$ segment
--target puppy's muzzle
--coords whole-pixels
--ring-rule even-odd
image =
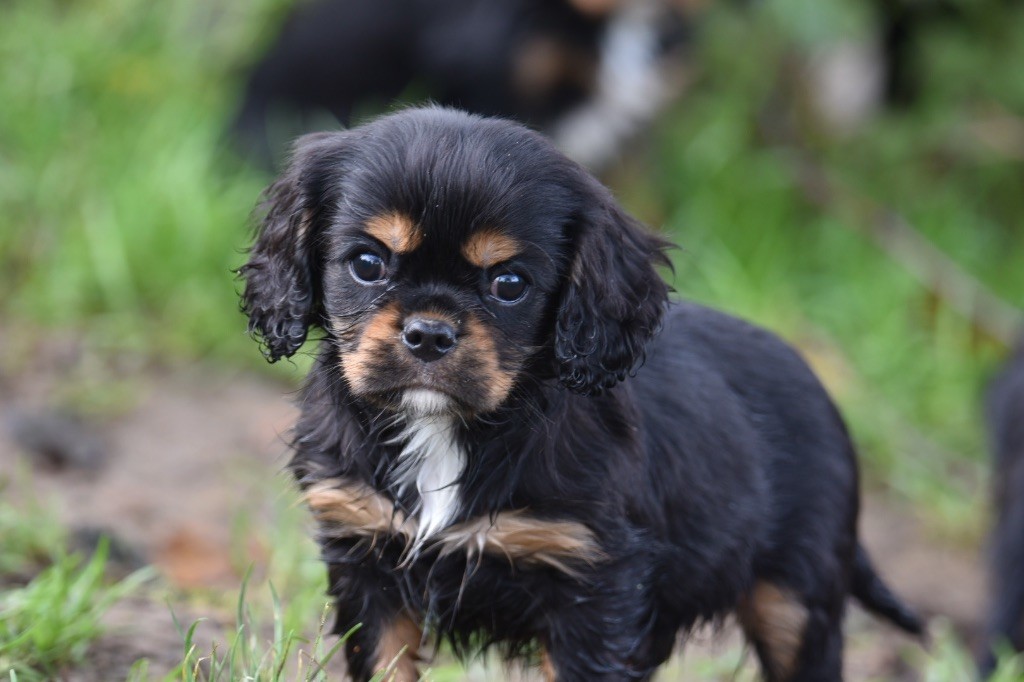
[[[407,320],[401,335],[402,342],[417,359],[427,363],[438,360],[453,350],[458,342],[455,329],[445,321],[418,317],[412,317]]]

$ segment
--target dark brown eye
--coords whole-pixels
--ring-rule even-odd
[[[387,273],[385,264],[382,258],[377,255],[372,253],[365,252],[355,255],[350,261],[350,269],[355,279],[363,283],[377,283],[383,281],[386,277]]]
[[[506,273],[497,276],[492,279],[490,288],[490,292],[493,297],[503,302],[510,303],[516,302],[523,297],[527,288],[527,282],[520,276],[513,273]]]

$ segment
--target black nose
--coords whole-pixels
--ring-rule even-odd
[[[457,343],[456,333],[452,326],[444,321],[415,317],[407,321],[402,334],[402,340],[415,357],[425,362],[432,362],[439,359],[453,349]]]

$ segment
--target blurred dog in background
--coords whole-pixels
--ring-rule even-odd
[[[383,111],[394,101],[427,99],[480,114],[512,118],[550,134],[565,153],[595,170],[613,158],[621,143],[642,128],[681,87],[679,53],[686,42],[688,21],[700,3],[688,0],[364,0],[316,0],[296,6],[272,45],[251,70],[233,127],[235,136],[250,156],[271,167],[288,141],[298,133],[329,127],[323,120],[348,126],[362,115]]]
[[[995,669],[996,653],[1000,647],[1008,645],[1019,651],[1024,650],[1024,339],[1022,339],[1011,359],[994,380],[989,391],[987,410],[991,442],[994,449],[994,473],[995,523],[990,542],[990,578],[991,598],[986,627],[986,641],[980,662],[983,678]]]
[[[321,0],[309,0],[295,5],[268,49],[249,70],[241,102],[232,125],[233,136],[244,154],[266,168],[275,168],[289,141],[299,134],[352,123],[387,110],[396,103],[415,103],[427,100],[484,115],[511,118],[548,134],[565,153],[594,171],[602,171],[619,155],[625,142],[637,134],[682,91],[693,65],[686,52],[709,0]],[[867,36],[814,49],[796,75],[826,131],[840,134],[857,129],[884,107],[903,109],[913,105],[928,71],[925,43],[929,32],[958,25],[973,31],[982,29],[984,13],[975,12],[969,3],[946,0],[871,0],[867,7],[873,27]],[[1020,0],[989,0],[1008,7]]]

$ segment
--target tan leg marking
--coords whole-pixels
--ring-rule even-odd
[[[415,222],[407,216],[397,213],[387,213],[370,219],[364,227],[365,232],[377,239],[395,253],[407,253],[414,250],[422,243],[423,233],[416,226]]]
[[[787,679],[794,671],[803,641],[803,637],[808,617],[807,609],[792,592],[767,582],[758,582],[750,595],[744,598],[738,609],[739,620],[748,637],[760,644],[764,650],[772,676],[777,679]]]
[[[415,521],[404,517],[401,511],[396,510],[393,502],[384,495],[361,483],[339,479],[326,479],[306,489],[305,498],[318,522],[333,537],[366,537],[374,539],[382,535],[402,535],[408,538],[415,534]]]
[[[470,236],[462,247],[462,253],[466,260],[480,268],[486,269],[516,256],[521,250],[519,243],[514,239],[494,229],[483,229]]]
[[[591,530],[579,522],[537,519],[522,511],[505,511],[492,517],[485,516],[452,526],[441,535],[442,555],[465,550],[471,557],[485,553],[506,557],[512,564],[530,567],[545,566],[559,570],[571,576],[579,576],[579,567],[572,564],[594,565],[604,556]]]
[[[419,653],[422,635],[421,629],[407,616],[400,616],[386,629],[377,646],[377,656],[374,671],[385,671],[383,679],[388,682],[415,682],[420,679],[416,663],[421,660]]]

